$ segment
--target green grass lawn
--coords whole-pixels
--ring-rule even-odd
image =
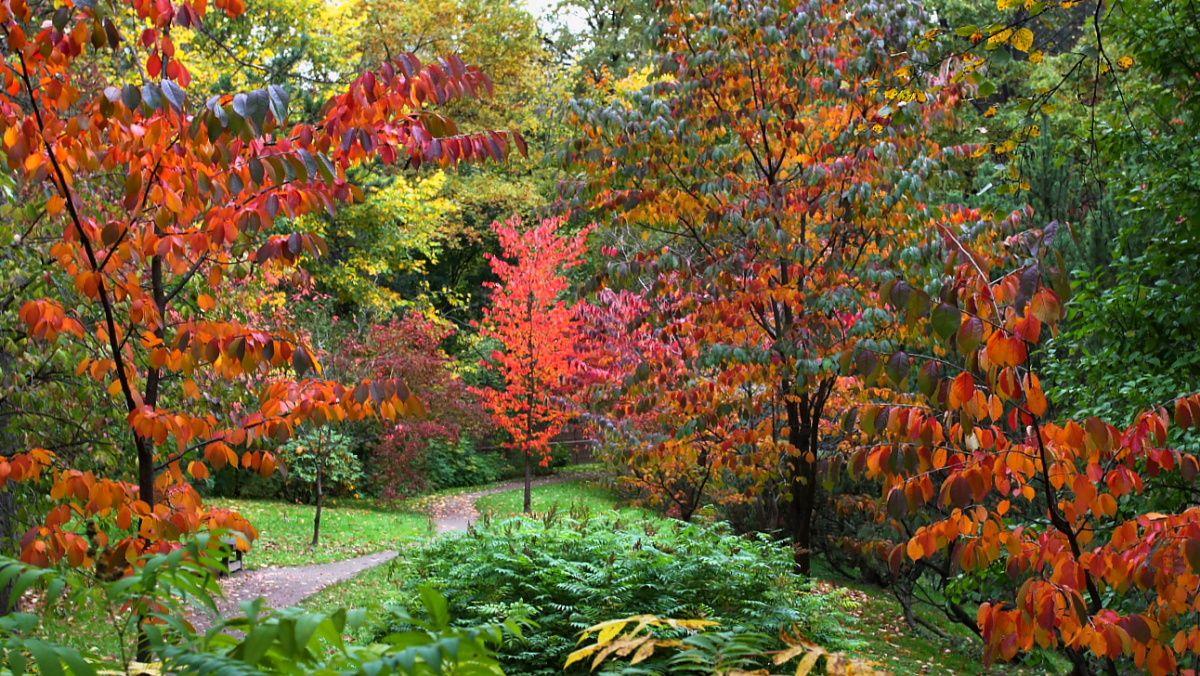
[[[622,505],[619,496],[610,489],[593,480],[583,479],[572,481],[532,487],[532,508],[535,513],[545,513],[553,509],[562,512],[574,510],[587,510],[593,513],[616,511],[634,517],[644,517],[649,515],[648,511]],[[517,489],[481,497],[475,505],[481,514],[503,517],[521,514],[523,510],[523,489]]]
[[[317,549],[310,548],[314,506],[275,501],[216,499],[213,504],[238,510],[259,530],[260,536],[244,559],[247,568],[301,565],[329,562],[396,548],[397,543],[430,534],[430,523],[428,517],[403,503],[393,507],[362,500],[338,500],[326,505],[322,512],[321,538]]]

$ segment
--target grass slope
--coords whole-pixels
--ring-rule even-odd
[[[276,501],[216,499],[213,504],[237,509],[259,529],[260,537],[245,558],[246,568],[323,563],[395,548],[432,532],[427,516],[402,503],[393,508],[363,500],[336,500],[323,509],[321,543],[315,551],[310,549],[313,507]],[[98,587],[54,605],[43,619],[40,635],[91,654],[112,657],[120,656],[123,645],[127,656],[132,656],[136,634],[117,620],[126,614],[111,606]],[[359,594],[356,580],[352,580],[340,591],[344,595],[336,605],[364,608],[374,592],[371,585],[363,585]]]
[[[315,550],[310,547],[314,506],[276,501],[216,499],[213,504],[238,510],[259,530],[260,536],[244,559],[248,569],[272,566],[288,566],[326,563],[395,548],[397,544],[431,533],[429,518],[402,502],[393,507],[362,500],[336,500],[323,508],[320,544]]]
[[[595,513],[616,511],[634,517],[650,516],[649,512],[636,508],[622,506],[618,495],[595,480],[582,479],[578,480],[532,487],[532,508],[535,513],[544,513],[554,510],[561,512],[576,510],[586,510]],[[523,489],[516,489],[482,497],[476,503],[477,510],[482,514],[489,514],[496,517],[505,517],[521,514],[523,506]]]
[[[1042,653],[1035,654],[1023,664],[998,664],[986,669],[982,662],[982,645],[979,639],[966,628],[935,613],[924,613],[925,617],[945,635],[940,637],[926,631],[910,629],[903,619],[903,609],[888,590],[874,586],[841,579],[828,579],[818,582],[818,589],[831,591],[837,589],[849,595],[853,603],[850,613],[856,621],[847,627],[847,637],[857,646],[846,653],[868,660],[881,669],[894,674],[966,675],[973,674],[1065,674],[1070,671],[1066,662]]]

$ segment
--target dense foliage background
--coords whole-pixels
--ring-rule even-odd
[[[1087,672],[1135,669],[1165,673],[1199,664],[1200,539],[1197,474],[1200,362],[1200,20],[1186,0],[1046,1],[565,0],[541,17],[517,0],[288,0],[60,5],[0,2],[4,39],[0,229],[0,554],[44,567],[88,570],[75,586],[138,579],[146,594],[190,595],[191,577],[152,579],[145,564],[216,528],[248,549],[255,526],[211,499],[400,501],[594,460],[625,499],[679,521],[554,516],[487,523],[461,537],[435,540],[406,559],[414,573],[394,595],[434,616],[423,624],[398,614],[349,665],[392,659],[383,636],[408,636],[419,647],[462,639],[481,669],[556,673],[589,626],[628,615],[715,620],[758,666],[792,629],[833,652],[844,607],[799,576],[829,573],[879,586],[898,600],[908,632],[936,635],[945,621],[979,637],[979,657]],[[140,619],[158,610],[127,589],[128,634],[177,663],[250,648],[147,633]],[[3,655],[33,655],[36,617],[0,617]],[[50,582],[10,562],[0,590]],[[658,639],[708,634],[648,622]],[[347,616],[310,619],[339,636]],[[287,612],[263,619],[278,640]]]

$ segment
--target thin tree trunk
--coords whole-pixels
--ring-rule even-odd
[[[808,576],[811,572],[812,530],[812,520],[816,499],[816,463],[808,462],[802,455],[792,459],[792,464],[790,514],[793,539],[793,549],[795,566],[798,573]]]
[[[0,489],[0,550],[6,555],[10,555],[10,549],[15,549],[15,541],[16,519],[16,507],[14,498],[8,489]],[[12,582],[0,588],[0,616],[7,615],[14,610],[17,599],[11,598]]]
[[[786,407],[788,426],[788,440],[795,454],[789,458],[790,471],[789,484],[790,493],[789,518],[792,533],[794,561],[797,572],[805,576],[811,574],[812,524],[817,488],[816,442],[817,438],[806,411],[801,411],[801,404],[797,402],[787,402]]]
[[[153,448],[145,439],[134,433],[138,462],[138,475],[139,497],[152,511],[155,504],[154,485],[155,473]],[[146,599],[139,599],[136,606],[137,628],[136,658],[139,662],[148,663],[153,661],[149,636],[143,627],[147,619],[147,613],[145,605]]]
[[[528,318],[531,329],[528,335],[528,350],[530,362],[527,377],[527,395],[526,432],[524,462],[524,501],[523,510],[525,514],[531,514],[532,450],[533,413],[534,399],[533,393],[534,381],[534,372],[536,365],[532,327],[533,319],[534,295],[531,290],[528,298],[527,305]]]
[[[318,547],[323,503],[323,485],[322,481],[323,475],[323,463],[318,466],[316,477],[316,507],[313,524],[313,533],[310,547],[314,549]]]
[[[527,450],[524,454],[524,499],[523,508],[525,514],[531,514],[531,494],[532,468],[531,453]]]

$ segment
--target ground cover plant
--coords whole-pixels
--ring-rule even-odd
[[[745,539],[730,532],[726,526],[638,520],[611,514],[592,516],[577,512],[573,515],[560,513],[535,519],[521,517],[480,522],[464,535],[437,540],[408,559],[405,596],[413,595],[416,584],[429,584],[447,596],[454,615],[466,621],[489,621],[513,615],[537,619],[520,640],[507,642],[501,649],[503,666],[511,673],[534,674],[560,673],[582,630],[604,620],[640,613],[677,617],[714,619],[769,635],[796,624],[816,640],[837,645],[843,613],[838,596],[809,594],[804,580],[793,573],[788,549],[763,538]]]

